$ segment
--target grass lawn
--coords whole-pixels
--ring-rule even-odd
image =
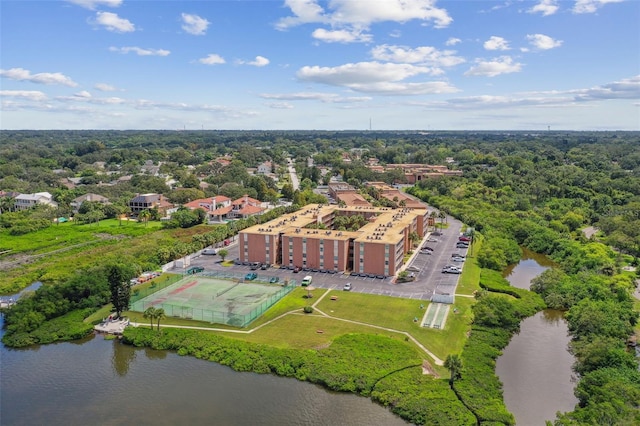
[[[481,269],[478,265],[477,261],[477,257],[468,255],[464,263],[463,272],[459,280],[456,290],[456,294],[468,295],[472,295],[474,291],[480,290],[479,283]],[[481,247],[482,242],[478,239],[473,244],[473,253],[478,253]]]
[[[396,333],[389,333],[367,327],[336,320],[316,314],[291,314],[261,328],[253,333],[240,335],[225,332],[224,336],[250,342],[285,348],[310,349],[319,349],[327,346],[336,338],[344,334],[357,333],[380,334],[404,340],[404,336]]]
[[[417,300],[359,293],[335,292],[339,296],[338,300],[334,301],[327,297],[318,305],[319,309],[331,316],[372,324],[409,333],[437,356],[443,359],[450,353],[458,353],[462,350],[472,318],[471,307],[475,301],[473,298],[457,297],[456,302],[451,307],[444,330],[439,330],[421,327],[419,322],[413,322],[414,317],[421,319],[424,314],[428,304]],[[379,333],[374,328],[368,332]],[[424,309],[420,309],[421,302],[425,305]]]

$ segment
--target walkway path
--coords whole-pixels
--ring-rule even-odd
[[[326,291],[312,306],[317,312],[324,316],[335,320],[374,328],[390,332],[401,334],[408,338],[425,353],[434,360],[435,364],[441,366],[444,362],[429,350],[409,333],[404,331],[384,327],[357,321],[340,318],[328,315],[316,307],[331,291]],[[237,330],[218,328],[201,327],[193,326],[169,325],[160,325],[164,328],[177,328],[197,330],[208,331],[212,331],[241,334],[250,334],[290,314],[299,314],[301,309],[287,312],[260,325],[250,330]],[[132,322],[129,324],[136,327],[141,326],[147,326],[147,323],[140,323]]]

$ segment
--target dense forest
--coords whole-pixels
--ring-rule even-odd
[[[638,301],[634,299],[640,255],[640,134],[627,132],[549,132],[545,133],[505,132],[194,132],[0,131],[0,192],[50,191],[63,207],[73,198],[89,191],[104,195],[123,206],[127,197],[140,192],[160,192],[179,203],[205,195],[249,193],[274,204],[280,197],[294,201],[291,208],[319,200],[313,190],[334,175],[360,189],[367,180],[404,184],[404,174],[393,171],[378,173],[365,166],[371,157],[383,164],[396,163],[447,164],[463,171],[463,175],[423,180],[406,191],[471,226],[482,245],[477,257],[482,269],[472,331],[462,356],[466,372],[456,383],[456,394],[483,424],[513,424],[513,419],[502,406],[500,386],[490,365],[524,318],[545,307],[564,310],[572,338],[570,349],[576,360],[574,370],[579,380],[575,390],[579,403],[575,411],[558,416],[556,425],[640,424],[640,376],[636,356],[626,345],[638,327]],[[15,336],[30,341],[40,325],[62,313],[94,307],[105,300],[105,282],[98,273],[95,285],[72,277],[56,291],[48,289],[18,308],[8,322]],[[513,290],[500,279],[498,272],[520,259],[522,246],[547,255],[559,265],[534,280],[531,292]],[[10,212],[3,203],[0,227],[9,228],[21,220],[44,227],[52,225],[46,219],[66,212]],[[292,158],[304,183],[299,191],[293,191],[286,177],[286,158]],[[272,160],[279,182],[247,173],[247,169]],[[148,162],[159,166],[164,177],[153,176],[140,170]],[[149,264],[169,259],[173,254],[152,252],[146,258]],[[182,246],[210,244],[206,238],[196,235]],[[69,189],[61,178],[81,178],[81,184]],[[210,237],[216,242],[235,230],[225,229]],[[227,166],[213,160],[226,156],[233,158]],[[105,185],[127,175],[132,179],[113,185]],[[514,297],[512,301],[494,294],[504,293]],[[167,185],[167,176],[178,183]],[[362,191],[373,202],[376,196]],[[318,168],[330,170],[323,177]],[[114,218],[117,211],[103,213]]]

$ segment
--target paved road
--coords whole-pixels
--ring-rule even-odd
[[[297,176],[297,173],[295,169],[294,164],[291,159],[288,159],[288,169],[290,176],[291,183],[294,190],[294,191],[299,189],[299,180]]]
[[[442,269],[445,265],[454,264],[462,265],[451,261],[451,253],[460,253],[466,255],[466,249],[456,249],[455,245],[461,232],[462,223],[452,218],[448,218],[449,227],[443,231],[441,236],[436,236],[437,242],[427,242],[422,244],[434,248],[433,254],[429,255],[417,252],[407,265],[407,271],[416,275],[415,281],[397,284],[393,282],[393,277],[379,278],[352,276],[345,274],[332,274],[319,272],[303,271],[298,273],[288,270],[272,268],[265,270],[257,270],[258,275],[269,277],[277,276],[281,283],[286,279],[295,279],[298,283],[307,275],[312,275],[314,287],[341,290],[347,282],[351,282],[354,292],[409,298],[428,301],[435,294],[454,294],[459,275],[441,273]],[[221,258],[216,255],[192,256],[191,266],[202,266],[206,269],[244,274],[252,272],[249,266],[235,265],[226,268],[220,264]],[[236,241],[226,248],[230,252],[226,259],[235,259],[239,257],[239,249]],[[181,272],[183,269],[175,269],[168,272]]]

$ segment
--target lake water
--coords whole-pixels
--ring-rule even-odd
[[[503,383],[505,405],[515,416],[517,425],[527,426],[544,425],[546,420],[554,420],[557,411],[572,411],[577,403],[577,399],[573,394],[575,384],[571,368],[574,361],[573,357],[567,350],[570,339],[562,311],[546,310],[524,320],[521,324],[520,333],[513,336],[510,342],[498,359],[496,365],[496,373]],[[514,287],[529,289],[531,280],[553,265],[547,258],[526,250],[521,262],[509,268],[504,274]]]
[[[4,426],[15,425],[172,425],[261,426],[312,425],[325,426],[404,425],[408,424],[383,407],[357,395],[329,392],[318,386],[291,379],[251,373],[239,373],[218,364],[189,357],[182,357],[170,352],[136,348],[122,344],[117,340],[106,340],[99,335],[81,340],[14,350],[0,345],[1,372],[0,377],[0,424]]]

